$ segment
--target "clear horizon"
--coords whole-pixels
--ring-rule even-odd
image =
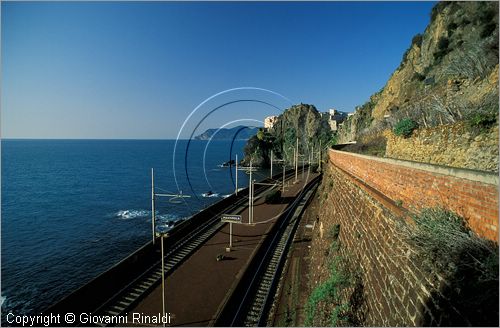
[[[398,66],[414,35],[423,32],[430,19],[430,12],[435,2],[213,2],[78,2],[5,2],[1,4],[2,23],[2,62],[1,139],[86,139],[169,140],[178,138],[188,139],[190,134],[197,135],[210,128],[239,125],[254,125],[269,115],[274,115],[293,104],[310,103],[323,113],[332,107],[349,113],[367,101],[371,95],[381,89]],[[197,106],[213,95],[228,89],[249,86],[254,88],[234,90],[220,95],[204,103],[180,131],[184,121]],[[205,118],[208,112],[218,107],[222,108]]]
[[[155,139],[149,138],[6,138],[2,137],[1,140],[41,140],[39,141],[48,140],[97,140],[95,141],[104,140],[122,140],[127,141],[125,140],[136,141],[165,141],[174,140],[185,141],[189,140],[194,141],[209,141],[207,140],[198,140],[186,138],[166,138],[160,139],[162,138]],[[221,140],[223,141],[229,139],[213,139],[212,142]],[[241,139],[234,139],[237,140],[246,140],[246,138]]]

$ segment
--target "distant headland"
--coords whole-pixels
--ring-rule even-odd
[[[216,140],[231,140],[234,138],[237,140],[247,140],[253,136],[256,135],[259,129],[258,127],[249,127],[240,125],[232,128],[225,128],[215,129],[217,128],[208,129],[201,134],[194,137],[195,140],[207,140],[211,139]]]

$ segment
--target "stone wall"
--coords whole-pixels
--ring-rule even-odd
[[[471,229],[481,236],[498,242],[498,175],[462,169],[450,168],[426,164],[379,158],[369,156],[330,150],[330,160],[334,165],[351,174],[395,202],[402,202],[402,207],[417,213],[421,208],[442,207],[458,214],[466,219]]]
[[[473,229],[487,238],[498,241],[498,179],[496,175],[372,157],[331,150],[329,154],[329,163],[325,166],[323,180],[312,208],[316,209],[318,220],[314,228],[311,252],[310,280],[312,289],[328,278],[329,270],[327,265],[331,240],[328,233],[336,225],[340,225],[340,254],[361,272],[360,282],[355,288],[356,292],[346,297],[362,326],[429,326],[466,324],[470,318],[461,320],[463,314],[449,309],[448,300],[457,298],[449,291],[458,288],[450,279],[441,277],[439,273],[427,271],[408,242],[407,236],[402,232],[401,225],[412,221],[409,213],[423,207],[442,206],[470,214],[469,221]],[[487,325],[492,323],[481,321],[489,315],[482,317],[476,315],[471,325]],[[482,216],[489,213],[491,219]]]
[[[425,309],[429,307],[427,301],[430,291],[441,287],[424,274],[408,255],[407,245],[398,233],[397,222],[401,219],[381,203],[380,199],[368,190],[363,189],[343,172],[331,165],[326,171],[323,178],[331,184],[331,190],[323,201],[318,214],[319,218],[317,233],[313,239],[311,254],[311,276],[313,282],[318,283],[325,280],[328,275],[328,269],[325,263],[325,252],[329,247],[330,242],[327,232],[336,224],[340,225],[339,239],[341,246],[340,251],[344,258],[348,258],[351,264],[362,272],[362,304],[357,304],[357,316],[362,318],[360,324],[364,326],[419,326],[432,323],[426,322],[424,317]],[[436,317],[431,325],[437,325],[440,319]]]
[[[385,131],[387,142],[386,156],[391,158],[463,168],[488,171],[498,172],[499,164],[499,137],[498,126],[493,127],[488,131],[484,133],[472,133],[465,127],[463,123],[458,123],[451,125],[442,125],[432,128],[424,128],[415,130],[410,138],[406,138],[395,136],[391,131]]]

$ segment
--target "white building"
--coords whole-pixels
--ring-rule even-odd
[[[335,109],[329,109],[328,114],[329,115],[328,120],[329,125],[332,131],[337,131],[340,123],[344,121],[347,117],[347,113],[339,111]]]
[[[268,129],[272,128],[277,121],[278,117],[279,116],[269,116],[265,118],[264,123],[264,128]]]

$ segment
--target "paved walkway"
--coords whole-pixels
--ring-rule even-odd
[[[166,279],[166,311],[171,317],[170,326],[207,326],[213,320],[230,289],[235,286],[246,266],[251,259],[252,255],[276,221],[270,219],[280,214],[292,201],[305,184],[307,173],[303,176],[299,175],[298,183],[290,185],[282,196],[284,204],[265,204],[263,197],[254,202],[254,223],[262,222],[253,226],[233,224],[233,248],[229,254],[225,250],[229,243],[229,224],[227,224],[194,253]],[[145,322],[133,324],[133,313],[141,313],[147,316],[157,316],[162,313],[161,290],[161,284],[128,313],[128,326],[148,326]],[[248,223],[248,207],[240,213],[244,223]],[[223,261],[216,261],[217,254],[224,254],[225,258]],[[318,174],[310,174],[308,181],[312,180]]]

